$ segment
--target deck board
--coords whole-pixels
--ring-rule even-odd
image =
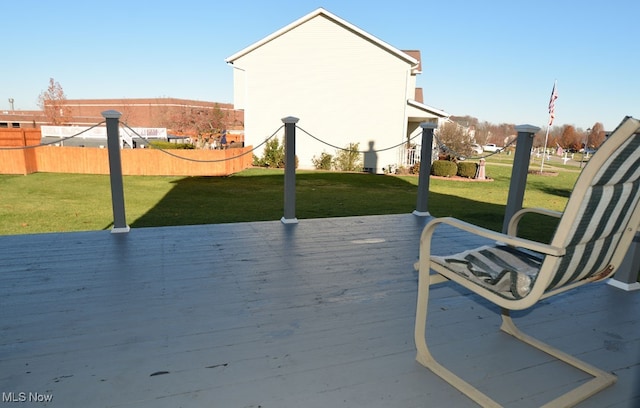
[[[409,214],[308,220],[292,225],[268,222],[132,229],[128,234],[111,234],[105,231],[0,237],[0,392],[39,392],[54,396],[48,407],[140,407],[212,406],[217,407],[375,407],[476,406],[472,402],[416,362],[413,338],[417,276],[412,264],[417,260],[419,235],[426,220]],[[560,364],[500,333],[498,309],[468,291],[448,283],[432,289],[428,331],[433,354],[507,406],[535,407],[586,378],[583,374]],[[625,292],[605,284],[595,284],[546,300],[530,310],[513,314],[522,329],[619,375],[618,383],[580,405],[584,407],[637,407],[640,397],[640,292]],[[434,242],[434,253],[451,253],[472,243],[467,235],[444,230]]]

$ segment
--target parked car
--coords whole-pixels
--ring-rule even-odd
[[[490,143],[483,146],[483,150],[487,152],[496,152],[502,149],[498,146],[496,144]]]
[[[473,143],[475,144],[471,144],[471,149],[473,153],[478,154],[479,154],[483,153],[483,149],[479,144]]]

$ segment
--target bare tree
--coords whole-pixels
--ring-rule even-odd
[[[572,125],[564,125],[561,135],[557,139],[556,141],[561,147],[566,148],[578,149],[580,145],[581,141],[581,136]]]
[[[605,138],[605,132],[603,124],[599,122],[596,122],[591,129],[588,135],[588,145],[592,147],[597,148],[604,142]]]
[[[487,144],[489,138],[491,134],[491,126],[492,126],[489,122],[485,121],[477,124],[475,135],[475,140],[477,144],[483,145]]]
[[[188,107],[170,112],[166,122],[168,127],[179,133],[186,134],[192,134],[197,138],[196,147],[203,147],[214,138],[221,134],[223,130],[227,129],[228,125],[227,115],[224,114],[217,104],[213,108],[201,107]]]
[[[70,109],[66,104],[66,96],[61,85],[52,78],[50,78],[48,88],[39,95],[38,100],[38,105],[44,112],[48,122],[54,125],[60,125],[68,123],[71,117],[71,113]]]
[[[442,142],[446,142],[447,146],[453,150],[452,146],[458,146],[456,153],[462,154],[465,150],[463,146],[474,141],[481,145],[492,143],[499,145],[504,145],[512,140],[516,136],[515,125],[506,123],[496,124],[485,121],[481,122],[474,117],[467,115],[463,116],[451,116],[450,120],[455,123],[447,123],[439,129],[438,134]],[[547,147],[554,147],[559,144],[562,148],[581,149],[587,139],[587,148],[597,148],[605,141],[606,133],[601,122],[596,122],[588,133],[571,125],[557,125],[550,128],[548,136],[546,134],[546,129],[536,133],[534,137],[534,147],[542,147],[547,140]],[[471,134],[459,128],[475,129]],[[458,145],[454,140],[462,141],[462,146]]]
[[[454,122],[447,122],[437,130],[437,136],[440,144],[444,145],[444,153],[453,158],[460,156],[468,156],[472,154],[470,137],[465,128]]]
[[[491,125],[490,130],[490,136],[487,142],[494,143],[499,146],[504,146],[511,139],[516,135],[515,128],[516,127],[512,124],[503,123],[498,125]]]

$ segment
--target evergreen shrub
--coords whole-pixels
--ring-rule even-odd
[[[284,168],[285,162],[285,158],[284,143],[281,145],[277,137],[275,137],[270,140],[266,142],[263,152],[263,156],[259,159],[259,164],[261,167],[276,168]]]
[[[333,168],[339,171],[362,171],[363,162],[362,155],[359,151],[359,143],[349,143],[348,147],[337,151],[335,156],[332,161]]]
[[[457,167],[456,163],[448,160],[437,160],[433,162],[431,169],[431,174],[436,176],[447,177],[452,177],[456,175],[458,167]]]
[[[166,141],[151,141],[149,143],[151,147],[164,150],[175,149],[195,149],[195,145],[188,143],[174,143]]]
[[[315,168],[319,170],[331,170],[333,157],[332,155],[325,152],[322,152],[319,158],[315,158],[317,157],[315,155],[312,159],[312,162]]]
[[[471,178],[475,178],[477,172],[478,164],[474,162],[468,162],[464,161],[466,162],[459,162],[457,165],[457,175],[461,177]]]

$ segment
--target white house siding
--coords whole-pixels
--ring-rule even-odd
[[[241,103],[245,110],[245,139],[248,144],[258,145],[281,125],[283,117],[294,116],[299,118],[298,126],[326,142],[341,147],[358,142],[361,150],[368,150],[372,141],[374,150],[402,143],[406,136],[406,123],[407,95],[415,91],[407,88],[416,81],[410,77],[411,65],[378,45],[322,15],[319,15],[233,61],[234,66],[236,107]],[[312,158],[324,152],[334,155],[337,149],[321,144],[298,130],[296,149],[300,168],[312,168]],[[384,167],[398,162],[398,150],[377,153],[376,171],[381,172]],[[283,141],[283,130],[278,137]]]
[[[246,77],[245,71],[241,69],[234,69],[234,73],[233,77],[234,81],[234,108],[236,109],[245,110],[245,98],[247,90],[246,83],[245,79]]]
[[[414,75],[410,75],[408,78],[408,83],[406,89],[406,100],[411,100],[415,99],[416,88],[417,84],[417,77],[414,73]]]

